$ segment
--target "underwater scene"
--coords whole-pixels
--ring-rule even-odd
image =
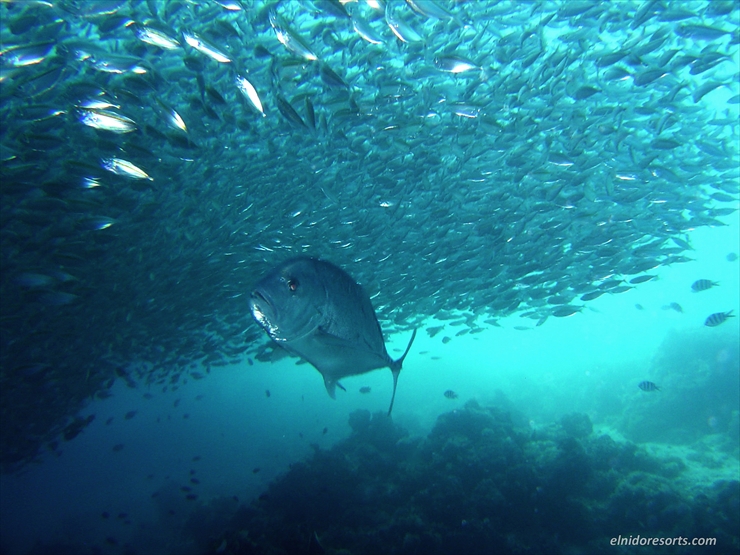
[[[0,5],[0,555],[728,554],[740,552],[740,5],[733,0],[1,0]]]

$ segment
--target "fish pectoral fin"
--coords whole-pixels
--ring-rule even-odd
[[[325,386],[329,395],[332,399],[336,399],[335,392],[337,386],[341,389],[346,392],[346,388],[335,378],[330,377],[326,375],[322,374],[324,378]]]
[[[326,389],[329,395],[332,399],[336,399],[335,391],[338,383],[336,379],[327,376],[322,374],[323,375]],[[339,386],[344,389],[341,385]]]

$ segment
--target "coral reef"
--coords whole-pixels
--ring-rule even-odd
[[[239,510],[220,537],[212,536],[209,549],[232,555],[258,553],[396,554],[555,553],[613,553],[625,548],[610,546],[611,538],[620,536],[665,537],[717,537],[717,546],[702,548],[704,553],[724,553],[740,549],[737,531],[740,523],[740,482],[724,480],[701,492],[682,490],[674,479],[686,469],[680,458],[655,458],[633,443],[615,441],[607,435],[594,435],[587,415],[569,414],[558,423],[535,431],[514,424],[508,413],[470,401],[463,408],[441,415],[427,439],[412,438],[383,414],[356,410],[349,419],[353,434],[327,451],[317,449],[309,460],[295,464],[248,508]],[[692,553],[691,546],[650,547],[651,552]]]
[[[661,387],[660,391],[646,394],[635,390],[630,393],[630,401],[620,413],[619,428],[633,441],[642,442],[651,441],[681,443],[691,443],[710,433],[727,433],[738,435],[737,413],[740,408],[740,372],[740,355],[738,351],[737,336],[731,331],[711,335],[707,329],[697,333],[693,330],[688,332],[674,332],[668,335],[653,361],[650,379]]]

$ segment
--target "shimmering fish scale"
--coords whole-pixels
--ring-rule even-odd
[[[115,174],[134,179],[141,179],[154,180],[145,171],[127,160],[119,158],[113,157],[111,158],[103,159],[101,163],[102,167],[110,171]]]
[[[127,117],[108,110],[82,110],[80,116],[80,121],[84,124],[91,127],[115,133],[129,133],[136,130],[136,123],[131,119]]]
[[[272,27],[279,42],[283,44],[289,51],[309,61],[313,61],[318,59],[308,44],[296,33],[292,30],[274,10],[270,10],[269,20]]]
[[[240,76],[236,76],[236,84],[238,89],[257,111],[264,117],[265,115],[263,106],[257,91],[250,81],[244,77]]]

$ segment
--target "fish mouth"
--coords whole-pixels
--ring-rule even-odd
[[[270,304],[268,299],[265,296],[265,295],[258,290],[253,290],[250,297],[252,303],[258,302],[261,301],[265,303]]]
[[[265,310],[272,312],[272,304],[268,298],[264,294],[258,290],[254,290],[251,294],[250,299],[250,307],[253,313],[258,313],[264,314]]]
[[[257,323],[265,329],[272,338],[278,329],[272,322],[274,314],[273,304],[270,301],[266,295],[258,290],[254,290],[251,294],[249,303],[252,314]]]

